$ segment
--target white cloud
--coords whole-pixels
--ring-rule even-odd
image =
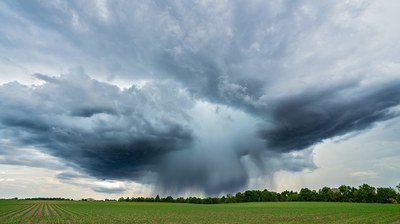
[[[365,177],[374,178],[378,176],[378,174],[376,172],[372,171],[354,171],[356,172],[352,172],[348,175],[355,177]]]

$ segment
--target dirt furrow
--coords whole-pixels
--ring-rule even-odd
[[[38,209],[38,207],[39,209],[41,205],[39,204],[38,203],[36,207],[35,205],[35,208],[31,210],[24,215],[24,217],[31,217],[35,214]]]
[[[44,204],[41,204],[35,216],[36,217],[40,217],[42,215]]]
[[[59,209],[57,210],[63,213],[63,214],[72,215],[70,216],[83,215],[77,212],[72,212],[67,210],[67,209],[60,207],[62,206],[57,205],[56,207]]]
[[[64,214],[65,213],[69,214],[67,212],[64,212],[65,210],[61,208],[57,205],[54,205],[54,209],[61,215],[59,216],[63,216]]]
[[[36,204],[32,206],[25,210],[20,212],[20,213],[15,214],[13,217],[19,217],[29,212],[36,210],[36,208],[40,205]]]
[[[44,208],[45,216],[50,216],[50,213],[48,207],[49,205],[46,203]]]
[[[49,209],[53,215],[58,216],[59,216],[59,215],[53,207],[52,205],[49,205]]]
[[[63,216],[64,213],[63,212],[57,205],[55,205],[53,206],[55,211],[61,216]]]
[[[38,210],[35,216],[35,223],[39,223],[39,219],[41,218],[43,209],[44,208],[44,204],[41,204],[41,205]]]
[[[2,215],[1,217],[7,217],[15,215],[16,213],[20,213],[28,210],[34,207],[36,205],[31,205],[29,206],[30,205],[26,206],[23,208],[18,209]]]
[[[22,216],[21,221],[24,223],[33,223],[31,220],[31,218],[34,218],[34,215],[38,213],[36,212],[39,212],[41,208],[42,204],[37,204],[34,209],[30,210],[29,212]],[[34,222],[35,223],[38,223],[36,222],[38,221]]]

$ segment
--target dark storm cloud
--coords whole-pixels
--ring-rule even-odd
[[[9,138],[15,144],[35,147],[54,156],[61,158],[82,170],[95,177],[107,179],[140,179],[145,172],[153,171],[164,155],[176,150],[181,150],[189,147],[194,138],[190,129],[186,124],[187,116],[181,109],[188,99],[183,95],[179,98],[169,85],[153,87],[149,85],[141,89],[133,86],[129,89],[121,90],[114,86],[93,80],[81,73],[73,75],[63,76],[61,78],[47,77],[46,81],[50,79],[57,82],[48,82],[35,88],[24,86],[17,83],[11,83],[1,86],[0,119],[4,137]],[[154,88],[150,92],[146,88]]]
[[[268,149],[284,152],[304,149],[322,141],[326,139],[347,134],[356,131],[364,130],[371,127],[375,122],[387,120],[399,115],[389,109],[400,104],[400,82],[397,81],[392,83],[369,87],[360,92],[352,92],[350,87],[340,88],[333,88],[322,91],[315,91],[307,92],[282,99],[273,104],[272,117],[273,127],[266,130],[260,131],[260,136],[266,140]]]
[[[191,151],[179,152],[169,155],[160,165],[158,183],[161,187],[161,191],[167,194],[178,194],[181,192],[187,192],[188,189],[200,192],[203,192],[208,195],[214,195],[219,194],[222,192],[234,192],[247,185],[249,176],[243,164],[240,160],[240,156],[236,154],[237,152],[232,148],[226,148],[221,156],[220,152],[212,151],[207,153],[202,150],[191,149]],[[212,147],[224,147],[217,144]]]
[[[398,55],[397,37],[387,40],[384,34],[361,18],[370,5],[368,1],[179,1],[34,1],[0,1],[0,54],[4,55],[3,65],[15,61],[25,72],[50,67],[57,71],[80,65],[92,75],[93,80],[78,69],[59,78],[37,73],[33,76],[45,84],[34,86],[24,86],[16,82],[5,84],[0,87],[0,128],[5,131],[0,136],[12,140],[15,147],[30,146],[64,160],[67,164],[96,178],[138,180],[149,172],[156,173],[156,183],[162,190],[176,193],[193,189],[211,194],[241,190],[247,185],[255,169],[266,175],[281,170],[298,171],[315,168],[312,159],[312,146],[326,139],[368,129],[377,122],[392,118],[391,108],[399,104]],[[122,90],[115,86],[97,80],[119,81],[125,84],[141,80],[150,84]],[[204,111],[214,106],[218,108],[229,108],[228,112],[209,113],[201,117]],[[208,102],[207,106],[199,109],[197,116],[191,116],[198,102]],[[218,120],[230,120],[224,129],[218,129]],[[6,158],[11,158],[13,148],[9,146]],[[69,183],[81,177],[69,177]],[[203,124],[205,131],[198,130]],[[101,186],[96,191],[105,191]]]
[[[117,188],[101,187],[92,187],[92,188],[95,192],[104,193],[122,193],[126,191],[126,188],[120,187],[122,188]]]

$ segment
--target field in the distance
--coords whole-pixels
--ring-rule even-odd
[[[206,205],[170,203],[144,203],[122,202],[83,202],[61,201],[35,201],[13,200],[0,200],[0,223],[400,223],[400,204],[373,204],[306,202],[280,202],[221,204]]]

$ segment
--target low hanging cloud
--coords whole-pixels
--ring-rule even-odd
[[[0,163],[38,166],[46,154],[52,161],[51,169],[73,168],[78,173],[108,181],[124,181],[151,182],[159,190],[177,194],[191,190],[211,195],[244,189],[254,177],[272,174],[278,170],[299,171],[315,168],[312,147],[324,140],[366,131],[375,124],[399,116],[396,108],[400,103],[400,88],[398,55],[400,32],[396,23],[398,12],[389,10],[394,8],[376,1],[326,1],[322,2],[294,1],[165,1],[123,1],[115,4],[93,1],[41,2],[0,1],[1,27],[0,36],[8,37],[0,44],[2,70],[0,92],[0,142],[7,142],[0,150]],[[86,70],[76,69],[58,77],[60,68],[70,68],[79,65]],[[81,177],[59,175],[60,179],[72,183]],[[100,186],[97,191],[113,191],[114,185],[109,188]],[[380,17],[373,13],[378,9],[387,10]],[[30,160],[25,160],[24,151],[32,155]],[[21,84],[30,79],[37,85]],[[22,78],[18,75],[13,79],[21,72],[32,76]],[[116,185],[115,192],[126,189]],[[126,88],[119,87],[113,83],[122,83]]]
[[[123,192],[126,188],[114,188],[113,180],[123,180],[143,182],[152,182],[160,191],[177,194],[191,190],[211,195],[223,192],[233,192],[247,185],[254,169],[259,170],[259,174],[270,174],[279,170],[300,171],[307,168],[315,169],[309,148],[326,139],[369,128],[376,122],[393,118],[399,114],[389,109],[399,104],[400,94],[400,84],[395,82],[368,87],[369,91],[360,91],[354,86],[342,86],[278,98],[269,102],[272,108],[264,107],[263,112],[271,117],[262,116],[259,110],[252,115],[257,118],[251,120],[248,113],[225,106],[219,106],[217,110],[210,104],[201,103],[193,98],[176,83],[172,82],[147,84],[139,88],[134,86],[127,89],[120,89],[115,86],[92,79],[78,70],[70,74],[57,77],[35,74],[46,83],[36,86],[25,86],[18,83],[10,83],[0,86],[2,112],[0,117],[2,136],[8,139],[8,149],[2,152],[3,156],[18,158],[21,151],[18,146],[32,147],[39,152],[61,159],[65,166],[99,179],[110,180],[110,184],[92,187],[95,191],[115,193]],[[58,179],[69,182],[77,178],[60,174]],[[206,124],[208,120],[222,120],[221,123]],[[19,161],[19,165],[29,165],[31,160]],[[9,164],[13,164],[14,159],[2,160]],[[146,180],[150,173],[156,179]],[[221,124],[221,130],[211,130]],[[256,130],[263,126],[269,129]]]
[[[18,145],[32,146],[51,155],[65,159],[95,177],[101,178],[133,179],[142,177],[143,172],[152,171],[164,155],[176,150],[182,150],[190,146],[193,139],[192,131],[186,124],[189,117],[183,110],[185,104],[191,104],[185,93],[178,93],[168,86],[146,87],[139,89],[133,86],[129,89],[121,90],[114,86],[96,81],[84,75],[80,74],[55,78],[46,77],[46,84],[32,88],[16,83],[11,83],[1,86],[1,101],[0,106],[3,110],[0,117],[1,127],[5,136]],[[44,75],[35,75],[43,79]]]
[[[64,183],[70,184],[86,188],[91,188],[93,191],[101,193],[114,193],[112,194],[122,193],[129,189],[127,187],[124,183],[125,182],[118,181],[114,181],[110,180],[106,181],[101,181],[92,177],[72,172],[63,172],[57,175],[58,180]]]
[[[274,105],[272,112],[273,127],[259,132],[260,137],[266,140],[268,149],[286,152],[297,150],[302,150],[326,139],[370,128],[375,122],[388,120],[399,115],[399,112],[390,110],[391,108],[400,104],[400,82],[397,81],[389,83],[384,83],[377,86],[373,86],[363,87],[361,92],[357,90],[357,86],[341,86],[319,91],[306,92],[278,100]]]

